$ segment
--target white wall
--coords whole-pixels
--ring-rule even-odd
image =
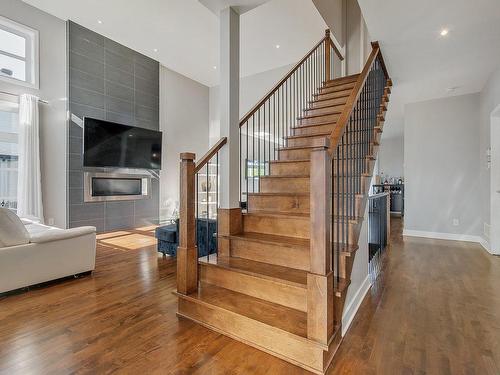
[[[30,27],[39,31],[40,47],[40,89],[36,90],[0,81],[0,90],[15,94],[30,93],[38,96],[42,99],[49,101],[48,105],[40,103],[40,132],[41,154],[42,196],[46,221],[54,220],[55,224],[60,227],[66,227],[66,142],[67,128],[66,115],[67,101],[66,25],[64,21],[41,11],[18,0],[1,0],[0,5],[0,15]]]
[[[414,231],[450,234],[457,236],[478,236],[481,232],[479,157],[478,152],[480,141],[479,130],[479,93],[405,105],[404,167],[405,183],[405,233],[409,234]],[[455,227],[452,222],[455,217],[461,223]]]
[[[480,134],[479,157],[480,163],[479,167],[480,175],[481,218],[483,229],[481,233],[484,240],[489,240],[487,234],[484,233],[484,224],[490,224],[490,215],[491,211],[490,206],[491,201],[490,194],[490,171],[487,167],[487,157],[486,152],[490,145],[491,140],[490,127],[490,117],[492,112],[500,103],[500,68],[494,72],[483,89],[480,95]]]
[[[281,79],[282,79],[294,65],[288,65],[271,70],[242,78],[240,80],[240,118],[242,118],[258,101],[262,99],[267,92]],[[220,111],[219,86],[210,87],[210,144],[212,145],[220,139]]]
[[[403,134],[394,134],[387,137],[382,137],[378,155],[378,173],[383,174],[386,176],[398,178],[400,177],[404,177],[404,139]]]
[[[179,155],[183,152],[194,152],[199,160],[209,149],[209,88],[197,82],[160,65],[160,129],[163,133],[162,162],[162,168],[160,182],[160,218],[170,217],[174,208],[178,208],[179,194],[179,168],[180,162]]]

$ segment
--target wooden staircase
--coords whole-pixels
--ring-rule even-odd
[[[279,149],[277,159],[269,162],[269,174],[261,177],[258,192],[248,194],[246,212],[219,210],[219,254],[198,259],[197,269],[188,270],[185,265],[190,256],[182,258],[182,239],[179,251],[180,272],[197,272],[197,285],[189,290],[179,291],[178,315],[184,317],[313,372],[322,374],[326,371],[342,339],[341,332],[342,313],[346,297],[364,215],[368,191],[390,93],[390,81],[387,82],[372,135],[366,146],[367,153],[362,162],[363,168],[358,177],[362,193],[352,195],[354,212],[347,216],[331,213],[333,239],[339,236],[340,226],[350,232],[348,243],[328,242],[329,257],[338,253],[338,269],[318,273],[317,259],[314,255],[318,232],[312,223],[318,210],[314,197],[314,163],[311,155],[321,149],[328,153],[330,159],[335,158],[333,149],[329,144],[345,112],[352,111],[353,102],[366,79],[367,72],[326,81],[313,95],[286,137],[286,146]],[[345,191],[335,181],[341,179],[341,185],[348,182],[334,170],[330,193],[334,199]],[[347,170],[353,162],[345,148],[342,162]],[[362,138],[355,135],[356,128],[345,128],[354,135],[350,138],[361,142]]]

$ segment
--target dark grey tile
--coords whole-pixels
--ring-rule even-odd
[[[71,68],[79,70],[92,75],[96,77],[100,77],[104,78],[105,66],[103,62],[99,62],[88,58],[83,55],[78,54],[74,52],[70,52],[69,57],[69,65]]]
[[[83,135],[83,129],[78,125],[73,122],[70,121],[69,126],[69,137],[72,138],[77,138],[82,139]]]
[[[106,112],[106,120],[109,121],[125,125],[134,126],[135,126],[135,119],[131,116],[124,115],[119,113],[110,112]]]
[[[101,109],[76,103],[70,102],[70,110],[73,114],[81,119],[84,117],[90,117],[98,119],[105,119],[105,113],[104,109]],[[82,128],[75,124],[70,123],[80,128],[80,133],[79,137],[82,137]],[[71,137],[75,135],[70,134]]]
[[[69,47],[70,51],[86,57],[92,60],[99,62],[104,62],[104,47],[98,45],[87,39],[81,37],[70,32],[69,41]]]
[[[138,216],[135,217],[134,228],[138,228],[146,226],[149,226],[154,224],[158,224],[158,216],[154,217],[136,217]]]
[[[159,198],[154,196],[148,199],[137,200],[135,204],[135,215],[139,217],[154,217],[158,216],[159,212]]]
[[[92,107],[99,109],[104,109],[105,97],[104,95],[91,91],[76,87],[70,85],[70,101],[77,104],[84,105]]]
[[[83,157],[82,153],[70,153],[69,156],[69,163],[68,165],[69,171],[73,172],[78,171],[83,171]]]
[[[116,68],[128,73],[133,74],[134,70],[133,57],[126,58],[128,57],[121,56],[106,49],[105,54],[105,64]]]
[[[105,79],[114,83],[116,83],[132,88],[134,88],[134,78],[133,74],[126,73],[121,70],[115,68],[108,65],[105,65],[104,70],[105,68]]]
[[[97,203],[86,203],[79,205],[69,205],[69,220],[70,222],[86,220],[95,219],[99,219],[104,217],[104,203],[101,202]]]
[[[127,101],[132,103],[134,100],[134,91],[132,88],[111,82],[107,81],[109,82],[106,82],[106,95],[112,97]]]
[[[70,188],[68,191],[69,199],[69,203],[70,205],[83,204],[83,195],[84,189],[82,188]]]
[[[105,99],[106,107],[106,111],[109,111],[122,114],[123,115],[133,117],[134,115],[133,107],[133,103],[128,101],[125,101],[110,97],[106,97]]]
[[[134,228],[135,220],[134,221],[134,216],[131,216],[127,217],[109,217],[111,218],[106,217],[105,224],[105,230],[107,231],[111,231],[121,229],[130,229]]]
[[[159,73],[159,62],[151,58],[137,52],[135,55],[135,63],[138,64],[142,65],[144,67],[149,70],[155,70]]]
[[[148,94],[143,92],[137,91],[135,95],[135,103],[138,105],[142,105],[140,106],[151,108],[157,111],[159,111],[159,98],[158,96],[150,95]]]
[[[135,75],[144,79],[147,81],[155,81],[159,79],[159,71],[156,67],[152,68],[150,66],[146,66],[142,64],[136,60],[134,67],[135,67]]]
[[[153,109],[136,105],[135,108],[135,115],[137,119],[143,119],[148,121],[149,122],[158,122],[159,120],[159,115],[158,111]]]
[[[110,50],[112,52],[132,61],[133,61],[135,56],[138,53],[133,50],[127,47],[108,38],[105,38],[104,42],[104,46],[106,50]]]
[[[81,38],[86,39],[100,46],[104,46],[105,37],[80,25],[72,21],[69,21],[69,30],[70,34],[72,34]]]
[[[142,79],[142,78],[136,76],[135,79],[135,89],[147,94],[154,96],[159,96],[159,80],[158,80],[154,82]]]
[[[81,155],[83,152],[83,138],[73,137],[69,137],[68,149],[68,153],[73,154],[77,154]]]
[[[69,188],[83,188],[83,172],[79,172],[75,171],[77,172],[69,172],[68,176],[69,184]]]
[[[69,227],[72,228],[84,226],[92,226],[96,227],[97,233],[101,233],[105,231],[104,219],[102,218],[100,219],[95,219],[76,221],[70,221],[69,223]]]
[[[104,94],[104,81],[102,77],[97,77],[76,69],[70,69],[69,81],[71,86],[82,88]]]
[[[134,214],[134,201],[117,201],[115,202],[106,202],[105,210],[105,214],[106,218],[110,217],[112,218],[116,217],[133,216]]]
[[[133,125],[139,127],[152,130],[159,130],[159,122],[150,121],[142,119],[140,119],[136,118]]]

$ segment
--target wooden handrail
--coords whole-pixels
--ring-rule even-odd
[[[329,138],[331,143],[330,154],[333,158],[334,151],[337,147],[339,142],[343,135],[346,127],[364,86],[373,65],[379,55],[380,55],[382,67],[387,80],[390,80],[382,58],[381,57],[381,51],[378,42],[372,42],[372,51],[362,71],[359,76],[353,89],[352,90],[350,95],[333,131]]]
[[[223,137],[197,162],[194,171],[195,174],[199,172],[212,158],[227,142],[227,137]]]
[[[240,121],[240,127],[244,125],[248,121],[252,115],[254,115],[263,104],[285,83],[300,67],[315,51],[325,41],[330,44],[341,61],[345,59],[332,41],[330,37],[330,31],[327,29],[325,33],[325,37],[320,40],[297,64],[292,67],[290,71],[268,92],[255,106],[250,109],[247,113]]]

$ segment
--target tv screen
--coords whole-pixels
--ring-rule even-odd
[[[161,169],[161,156],[162,132],[129,126],[87,117],[84,117],[84,144],[83,165],[86,167],[114,167],[148,169]]]

